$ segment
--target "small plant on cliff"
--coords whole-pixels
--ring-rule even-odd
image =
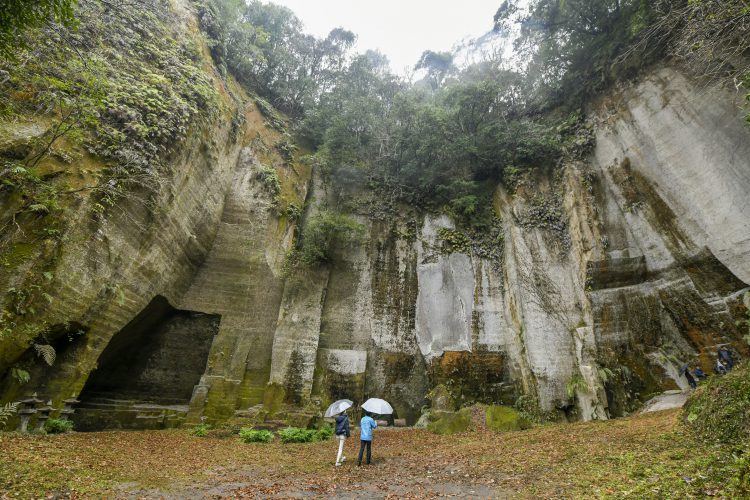
[[[444,228],[440,228],[438,231],[438,236],[442,243],[442,252],[446,254],[459,253],[471,254],[471,241],[463,232],[456,230]]]
[[[278,203],[282,188],[276,169],[272,166],[262,167],[257,176],[258,177],[267,191],[271,194],[274,204]]]
[[[309,218],[303,228],[299,247],[288,256],[288,267],[293,268],[303,265],[307,267],[314,267],[331,260],[334,247],[354,243],[360,239],[364,231],[364,226],[356,222],[350,216],[328,210],[323,210],[317,214]]]
[[[566,393],[569,398],[573,398],[579,392],[587,392],[591,389],[588,384],[580,373],[576,373],[566,385]]]

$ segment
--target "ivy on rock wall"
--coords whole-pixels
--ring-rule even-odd
[[[213,118],[223,111],[211,74],[205,70],[200,47],[193,38],[185,37],[167,0],[138,0],[125,7],[95,0],[81,0],[75,9],[76,23],[68,23],[54,16],[39,28],[13,31],[24,41],[13,52],[13,60],[0,59],[0,205],[0,277],[9,284],[0,309],[0,340],[20,344],[49,335],[52,327],[34,318],[56,299],[47,290],[57,277],[55,265],[69,236],[68,229],[81,205],[91,207],[94,222],[107,216],[126,197],[150,208],[163,187],[167,162],[180,148],[192,128]],[[101,300],[117,300],[118,294],[115,286]]]

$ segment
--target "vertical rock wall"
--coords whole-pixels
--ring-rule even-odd
[[[85,346],[39,388],[56,397],[79,388],[111,336],[159,292],[181,309],[222,316],[205,371],[191,398],[189,421],[223,421],[236,415],[272,418],[284,409],[323,404],[339,398],[382,397],[392,402],[399,415],[415,421],[432,386],[444,383],[460,402],[489,401],[511,404],[524,393],[545,413],[585,419],[622,415],[634,411],[649,394],[686,385],[678,372],[684,363],[697,363],[710,370],[717,345],[730,343],[741,356],[749,355],[734,324],[750,274],[750,134],[728,91],[701,88],[676,71],[664,68],[596,103],[591,110],[598,146],[590,159],[531,175],[512,193],[498,187],[494,205],[504,233],[500,257],[488,260],[473,253],[446,253],[441,233],[459,230],[447,216],[410,214],[386,221],[357,216],[367,230],[363,241],[336,249],[331,265],[286,276],[282,272],[283,257],[292,244],[295,228],[280,212],[259,173],[271,163],[300,203],[308,191],[309,174],[265,157],[259,144],[244,148],[237,163],[238,146],[216,147],[213,160],[186,149],[187,170],[177,173],[172,201],[148,238],[126,224],[99,232],[69,257],[70,276],[61,289],[79,309],[112,279],[122,284],[125,306],[110,305],[86,322],[91,332]],[[321,179],[313,180],[307,216],[332,200]],[[65,302],[55,310],[63,317],[82,318],[66,312]]]

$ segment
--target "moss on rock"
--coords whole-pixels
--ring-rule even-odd
[[[456,403],[454,398],[449,389],[444,384],[439,384],[431,390],[427,397],[431,403],[431,409],[439,411],[454,411],[456,408]]]
[[[691,395],[684,407],[682,415],[684,423],[688,430],[701,439],[708,442],[735,445],[750,442],[750,363],[745,362],[737,367],[725,376],[712,376]]]
[[[485,421],[487,428],[496,431],[503,432],[527,429],[531,427],[531,423],[526,419],[515,409],[507,406],[487,406],[485,413]]]
[[[437,411],[431,412],[431,418],[436,418],[427,425],[427,429],[435,434],[446,435],[450,435],[465,432],[470,428],[472,421],[471,410],[468,408],[463,408],[457,412],[441,411]]]

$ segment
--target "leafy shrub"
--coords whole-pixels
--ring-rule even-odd
[[[333,428],[327,425],[319,429],[306,429],[289,427],[278,432],[279,437],[283,443],[307,443],[321,441],[328,439],[333,435]]]
[[[472,249],[471,241],[463,232],[456,230],[444,228],[440,228],[438,231],[438,236],[442,243],[442,250],[445,254],[458,253],[463,253],[470,254]]]
[[[283,443],[306,443],[315,441],[317,431],[312,429],[306,429],[290,427],[278,431],[278,435]]]
[[[712,376],[691,395],[684,407],[682,415],[685,426],[695,435],[702,440],[713,443],[721,443],[736,445],[750,441],[750,365],[746,362],[737,366],[725,376]]]
[[[194,427],[194,428],[190,430],[190,434],[194,436],[201,437],[205,437],[210,429],[212,427],[208,424],[199,424]]]
[[[322,441],[330,439],[333,435],[334,434],[334,430],[332,426],[328,425],[325,425],[319,429],[318,432],[317,436],[318,440]]]
[[[245,443],[268,443],[272,441],[273,437],[273,433],[267,430],[258,430],[250,428],[242,428],[239,434],[241,441]]]
[[[302,231],[301,245],[289,258],[308,267],[314,267],[323,263],[330,261],[334,246],[347,244],[358,241],[364,231],[364,227],[356,222],[352,218],[342,214],[327,210],[324,210],[308,219]]]
[[[590,388],[588,384],[580,373],[576,373],[570,380],[566,385],[566,395],[570,398],[574,398],[578,392],[589,392]]]
[[[291,202],[286,209],[285,213],[287,217],[291,221],[296,221],[301,219],[303,213],[302,208],[297,205]]]
[[[271,166],[263,167],[258,174],[258,177],[266,189],[271,195],[274,203],[278,203],[278,199],[282,189],[278,174],[275,168]]]
[[[69,420],[51,418],[46,421],[44,428],[46,432],[50,434],[59,434],[66,433],[72,431],[74,427],[74,423]]]

